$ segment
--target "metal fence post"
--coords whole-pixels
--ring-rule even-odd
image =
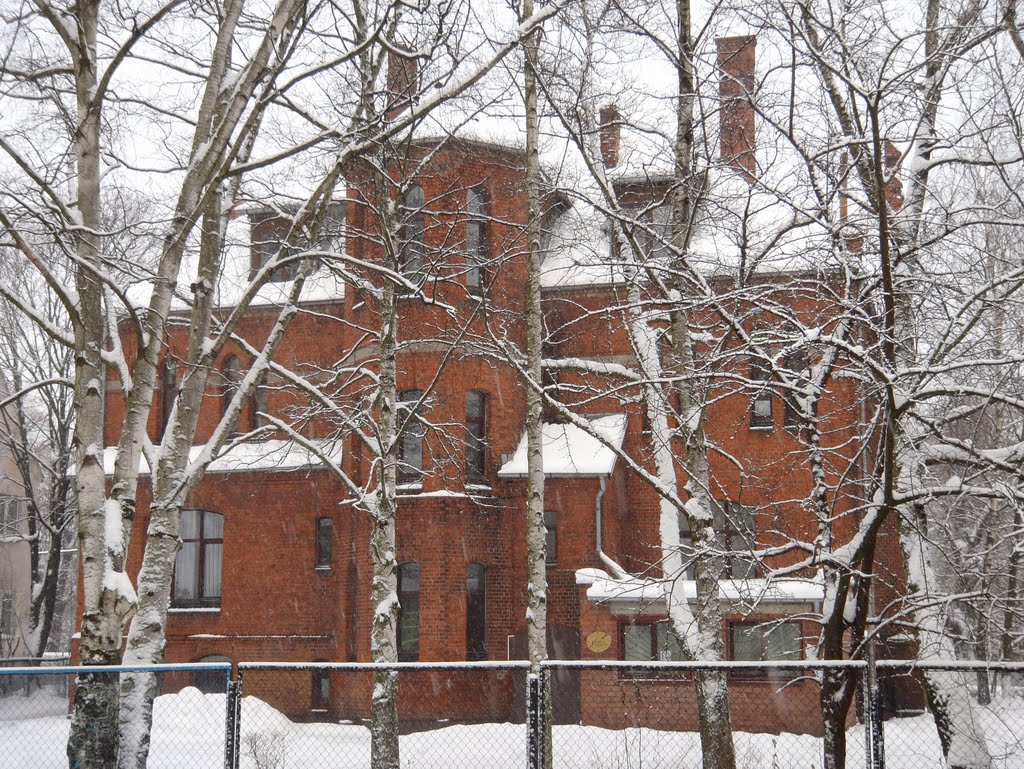
[[[226,741],[225,754],[225,769],[238,769],[240,760],[240,723],[241,705],[242,673],[239,669],[237,680],[231,680],[229,671],[229,679],[227,685]]]
[[[884,746],[884,729],[881,702],[881,688],[878,684],[875,658],[873,652],[869,654],[867,669],[869,688],[868,702],[872,726],[871,730],[872,744],[872,763],[873,769],[884,769],[885,765]]]
[[[527,675],[527,695],[526,699],[527,713],[528,762],[529,769],[543,769],[542,736],[542,723],[541,712],[543,708],[541,693],[540,675],[532,672]]]

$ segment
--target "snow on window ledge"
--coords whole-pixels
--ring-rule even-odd
[[[182,614],[189,613],[220,613],[221,609],[220,607],[169,607],[168,613]]]

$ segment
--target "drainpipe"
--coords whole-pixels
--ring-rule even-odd
[[[603,551],[603,498],[607,489],[607,477],[603,475],[599,477],[599,489],[595,501],[596,548],[600,560],[609,570],[614,579],[624,579],[629,576],[626,571]]]

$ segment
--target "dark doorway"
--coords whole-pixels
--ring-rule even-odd
[[[551,685],[553,718],[555,724],[574,724],[580,722],[580,670],[557,668],[552,671]],[[574,628],[557,624],[549,624],[547,628],[547,650],[549,658],[555,660],[579,660],[579,634]],[[513,637],[512,654],[514,659],[528,659],[528,649],[526,635],[526,628],[522,628]],[[523,718],[525,712],[525,680],[517,676],[515,690],[515,703],[514,712]]]

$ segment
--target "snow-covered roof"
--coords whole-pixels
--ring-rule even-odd
[[[586,596],[593,603],[610,603],[612,610],[664,612],[666,581],[636,577],[617,580],[601,569],[587,568],[576,571],[576,582],[580,585],[589,585]],[[803,604],[822,601],[824,597],[824,583],[819,575],[811,579],[790,578],[774,579],[725,579],[719,581],[720,595],[723,601],[749,605],[768,603],[779,604],[796,603]],[[687,601],[696,601],[696,580],[682,580]]]
[[[589,421],[595,436],[574,424],[544,423],[542,427],[543,445],[543,463],[545,475],[549,477],[602,476],[611,474],[617,457],[614,449],[620,448],[625,437],[626,419],[625,414],[613,414],[593,418]],[[524,433],[513,456],[498,472],[498,477],[506,479],[526,477],[527,471],[527,437]]]
[[[264,441],[231,444],[211,462],[206,470],[206,474],[254,471],[273,472],[320,466],[322,462],[318,457],[306,448],[290,440],[268,440]],[[341,444],[337,440],[323,443],[321,451],[333,461],[341,461]],[[113,475],[117,448],[112,446],[104,449],[103,461],[105,474]],[[195,461],[204,450],[206,445],[195,445],[190,448],[190,462]],[[140,474],[149,474],[150,468],[143,456],[140,460]]]

